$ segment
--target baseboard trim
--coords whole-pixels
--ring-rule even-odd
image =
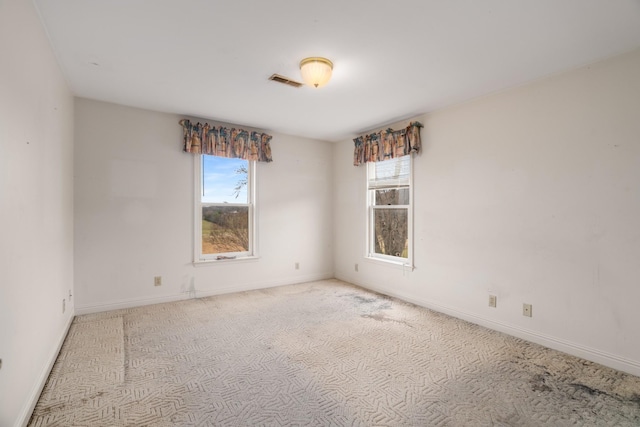
[[[105,303],[88,305],[78,305],[76,308],[76,314],[81,315],[90,314],[108,311],[131,308],[148,305],[179,301],[180,300],[188,299],[187,294],[183,293],[175,294],[157,297],[145,298],[136,298],[111,301]]]
[[[199,298],[230,293],[247,291],[314,281],[321,280],[325,280],[334,278],[334,273],[324,273],[320,274],[293,277],[283,280],[281,279],[277,280],[248,283],[236,285],[218,287],[214,289],[196,289],[174,294],[157,297],[145,298],[136,298],[112,301],[99,304],[76,306],[76,315],[81,315],[128,308],[178,301],[195,298]]]
[[[237,285],[218,288],[210,290],[196,290],[196,297],[198,298],[225,294],[237,292],[241,292],[274,287],[281,286],[324,280],[333,279],[335,274],[331,273],[323,273],[325,274],[303,276],[299,276],[284,280],[277,280],[265,282],[259,282],[241,285]]]
[[[566,340],[516,326],[492,320],[445,305],[424,299],[414,297],[391,291],[376,285],[366,284],[356,280],[337,274],[337,278],[364,288],[387,295],[439,312],[519,338],[578,357],[618,370],[640,377],[640,362],[632,360]]]
[[[48,379],[50,373],[56,361],[62,346],[68,333],[73,320],[75,317],[74,313],[72,312],[68,319],[66,324],[59,338],[56,346],[49,357],[49,361],[40,374],[36,383],[19,416],[15,425],[17,426],[26,427],[35,408]]]

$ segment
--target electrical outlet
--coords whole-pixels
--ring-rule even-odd
[[[298,270],[299,270],[300,267],[299,262],[296,262],[295,265],[295,269]]]
[[[358,272],[359,271],[359,267],[357,263],[355,265],[355,272]]]
[[[155,276],[154,279],[154,286],[161,286],[162,284],[162,277],[160,276]]]
[[[72,293],[70,289],[69,288],[69,293],[68,297],[69,295],[69,299],[71,302],[72,294]]]
[[[497,308],[497,296],[493,295],[489,295],[489,307]]]
[[[66,301],[64,298],[62,301],[62,312],[64,315],[66,308]]]
[[[525,304],[527,303],[523,304],[523,316],[530,317],[532,317],[532,305],[530,304]]]

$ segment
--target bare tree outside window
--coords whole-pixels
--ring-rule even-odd
[[[233,196],[237,199],[242,191],[246,189],[248,181],[248,165],[242,165],[235,170],[235,173],[240,176],[234,188]]]
[[[408,217],[406,209],[379,208],[374,210],[374,225],[375,253],[404,258],[408,258]],[[376,190],[376,205],[381,205],[394,206],[408,204],[408,199],[404,204],[402,201],[404,195],[408,196],[408,190],[388,189],[388,190]]]
[[[369,231],[370,235],[369,244],[369,254],[373,257],[379,256],[406,259],[410,258],[410,228],[409,224],[410,218],[411,191],[410,180],[410,158],[406,156],[399,158],[369,164],[368,169]]]

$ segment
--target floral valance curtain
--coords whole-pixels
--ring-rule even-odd
[[[264,133],[233,128],[217,127],[199,123],[193,124],[187,118],[179,121],[183,128],[184,139],[183,151],[196,154],[205,154],[223,157],[268,162],[272,161],[270,142],[272,136]]]
[[[420,151],[421,146],[420,129],[423,125],[418,122],[412,122],[405,129],[395,130],[389,129],[370,134],[357,137],[353,140],[355,144],[354,155],[354,165],[359,166],[367,162],[377,162],[403,156]]]

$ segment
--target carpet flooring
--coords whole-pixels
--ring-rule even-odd
[[[451,317],[334,280],[315,282],[80,316],[75,319],[28,425],[35,426],[516,426],[640,426],[640,378],[626,374]]]

